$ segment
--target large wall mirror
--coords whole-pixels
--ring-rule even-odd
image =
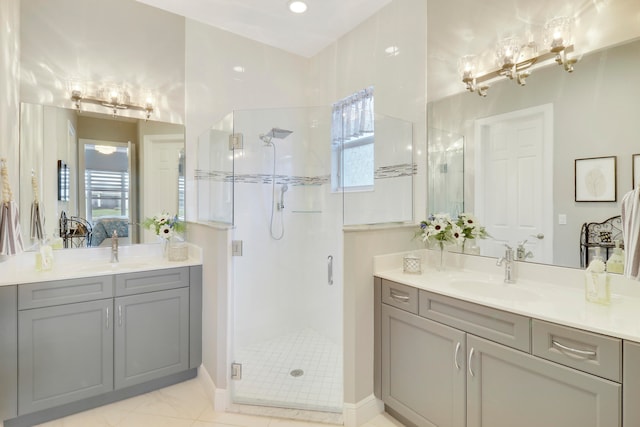
[[[22,103],[21,108],[20,139],[20,222],[27,247],[38,242],[31,219],[31,207],[35,199],[39,202],[44,231],[47,238],[62,237],[64,247],[96,247],[110,244],[109,238],[115,229],[119,237],[120,244],[154,242],[158,238],[140,226],[145,218],[164,212],[177,215],[184,220],[184,126],[174,124],[86,112],[79,113],[75,110],[34,104]]]
[[[523,88],[506,79],[491,84],[487,98],[465,92],[430,101],[427,107],[430,188],[433,181],[441,182],[447,193],[429,199],[429,213],[444,211],[456,216],[460,211],[473,212],[494,237],[481,242],[482,255],[496,257],[504,254],[504,242],[513,246],[526,241],[525,246],[534,256],[527,261],[579,268],[584,264],[580,249],[582,224],[603,221],[620,214],[620,203],[625,193],[632,189],[632,163],[634,154],[640,153],[640,85],[636,84],[637,71],[640,66],[640,39],[633,38],[588,52],[582,51],[574,72],[569,74],[554,64],[534,70]],[[575,201],[575,160],[610,157],[616,158],[612,176],[617,186],[615,201]],[[542,146],[534,162],[527,144],[534,140]],[[464,164],[463,180],[457,170],[457,164]],[[444,145],[445,134],[456,136]],[[464,152],[453,150],[463,143]],[[504,232],[505,223],[512,227]],[[519,146],[514,141],[527,141]]]

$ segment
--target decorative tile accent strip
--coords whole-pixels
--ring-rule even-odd
[[[217,171],[209,171],[198,169],[196,169],[194,176],[195,180],[206,180],[224,182],[233,182],[233,172]]]
[[[398,164],[400,165],[381,166],[376,170],[374,175],[374,179],[383,179],[400,177],[407,176],[411,176],[417,173],[417,164]]]
[[[276,184],[286,184],[296,186],[305,186],[322,185],[328,183],[330,179],[329,175],[311,177],[299,176],[275,175],[275,180]],[[234,181],[233,174],[230,172],[195,170],[195,180],[206,180],[222,182],[230,182]],[[240,174],[235,176],[235,183],[272,184],[272,174]]]
[[[384,179],[411,176],[417,173],[417,164],[400,164],[380,167],[375,171],[374,179]],[[316,186],[326,184],[330,182],[330,175],[325,175],[309,177],[303,176],[298,176],[276,175],[275,180],[277,184],[286,184],[296,186]],[[222,182],[234,182],[233,173],[224,171],[210,171],[195,169],[195,179]],[[235,176],[235,183],[271,184],[272,180],[272,175],[268,174],[240,174]]]

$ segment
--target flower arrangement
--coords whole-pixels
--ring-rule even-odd
[[[437,244],[442,250],[445,244],[454,243],[461,243],[465,237],[462,234],[462,230],[458,224],[452,220],[448,214],[441,213],[432,215],[426,220],[420,221],[420,228],[415,235],[421,237],[422,241],[431,244]]]
[[[464,239],[484,239],[489,237],[485,227],[481,226],[472,213],[460,213],[456,221],[456,225],[460,228]]]
[[[471,239],[484,239],[489,237],[485,227],[480,225],[472,213],[461,213],[456,220],[452,220],[448,214],[440,213],[432,215],[426,220],[420,221],[420,228],[415,235],[421,237],[423,242],[427,242],[431,244],[438,244],[442,250],[444,244],[459,244],[463,246],[466,240]]]
[[[158,236],[167,240],[174,236],[175,233],[179,233],[184,231],[184,223],[179,221],[177,215],[172,216],[166,212],[162,212],[161,214],[145,219],[143,223],[144,227],[154,232]]]

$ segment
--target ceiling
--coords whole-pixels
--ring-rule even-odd
[[[303,14],[295,14],[289,11],[287,0],[136,0],[142,3],[162,9],[260,42],[305,57],[312,57],[374,14],[392,0],[306,0],[309,9]]]
[[[465,90],[457,71],[458,58],[467,54],[491,56],[493,47],[498,39],[511,35],[526,36],[530,34],[540,40],[543,23],[556,16],[572,16],[576,18],[576,53],[582,53],[597,49],[626,36],[618,33],[626,28],[640,28],[640,3],[635,0],[425,0],[427,4],[427,100],[434,100]],[[286,0],[136,0],[142,3],[157,7],[305,57],[313,56],[370,17],[393,0],[307,0],[309,8],[306,14],[297,15],[288,11]]]

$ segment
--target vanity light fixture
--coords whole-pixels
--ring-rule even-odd
[[[104,155],[109,155],[114,153],[117,151],[117,147],[113,146],[103,145],[95,145],[94,147],[95,151],[96,151]]]
[[[308,7],[307,3],[305,1],[299,0],[290,0],[288,3],[288,7],[290,11],[297,14],[301,14],[307,11]]]
[[[131,96],[127,90],[114,86],[97,90],[94,95],[89,94],[80,85],[74,85],[71,90],[71,98],[78,112],[81,112],[82,103],[87,103],[104,106],[111,109],[114,118],[120,110],[132,110],[143,111],[145,114],[145,120],[149,119],[154,110],[154,100],[152,95],[147,95],[143,104],[135,103],[131,101]]]
[[[478,71],[480,64],[479,58],[474,55],[463,56],[458,62],[458,70],[468,91],[478,93],[481,97],[486,97],[489,86],[488,82],[500,77],[504,77],[515,81],[521,86],[526,85],[526,79],[531,75],[530,66],[552,59],[570,73],[574,71],[574,65],[578,59],[569,59],[566,55],[574,50],[572,35],[573,19],[566,17],[556,17],[547,22],[543,29],[543,42],[544,50],[538,53],[538,44],[533,40],[523,43],[516,37],[511,37],[500,40],[496,45],[495,54],[495,68],[485,71]]]

